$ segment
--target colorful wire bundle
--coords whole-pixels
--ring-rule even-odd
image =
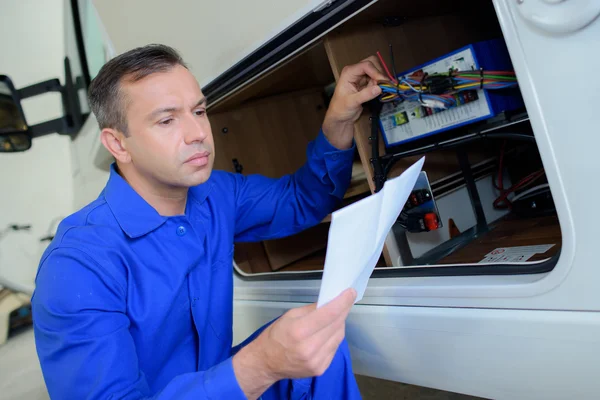
[[[457,105],[456,94],[462,91],[482,89],[502,89],[516,87],[518,84],[514,71],[489,71],[483,70],[475,71],[461,71],[451,70],[446,73],[432,74],[413,74],[399,80],[391,74],[379,51],[378,56],[390,80],[378,83],[383,92],[380,98],[382,102],[402,101],[407,100],[420,102],[423,106],[435,108],[450,108]]]

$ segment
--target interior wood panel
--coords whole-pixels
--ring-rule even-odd
[[[321,127],[326,111],[322,89],[316,88],[271,97],[251,102],[234,110],[211,114],[210,118],[216,149],[215,168],[236,173],[232,159],[236,159],[243,167],[242,174],[261,174],[275,178],[294,172],[306,162],[306,149],[310,141],[315,139]],[[367,176],[357,156],[352,169],[352,179],[345,196],[349,198],[369,191]]]
[[[326,111],[321,90],[310,89],[305,91],[270,97],[266,99],[249,103],[234,110],[210,115],[216,151],[215,168],[235,172],[232,160],[237,159],[242,166],[244,174],[262,174],[269,177],[277,178],[294,172],[306,162],[306,146],[317,137]]]
[[[280,94],[292,92],[312,87],[324,87],[335,80],[322,42],[318,42],[307,50],[258,79],[217,104],[207,106],[211,113],[216,113],[231,110],[241,105],[251,101]]]

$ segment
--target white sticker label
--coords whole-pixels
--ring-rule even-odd
[[[478,263],[491,263],[514,262],[524,262],[528,260],[536,254],[542,254],[544,253],[554,246],[554,244],[550,244],[546,245],[525,246],[498,248],[487,254],[484,259]]]

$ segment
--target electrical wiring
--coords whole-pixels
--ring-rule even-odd
[[[447,109],[460,105],[459,92],[482,89],[497,90],[517,87],[518,83],[514,71],[500,71],[490,70],[468,71],[450,70],[446,73],[426,74],[419,72],[400,78],[393,75],[379,52],[376,53],[390,81],[379,81],[378,84],[382,90],[380,101],[385,103],[390,102],[415,101],[426,107]]]
[[[397,83],[397,79],[394,78],[390,72],[380,52],[378,50],[377,54],[379,59],[381,63],[384,68],[387,75],[390,79],[390,82]]]
[[[543,168],[527,176],[511,187],[507,189],[504,188],[504,180],[503,176],[504,168],[504,161],[506,150],[507,141],[505,140],[502,145],[498,159],[498,170],[496,174],[492,179],[493,186],[500,192],[500,196],[493,203],[494,207],[498,209],[508,209],[512,208],[512,203],[517,200],[531,193],[548,187],[548,184],[541,184],[536,186],[516,195],[511,200],[507,199],[510,194],[528,187],[545,174],[544,169]]]
[[[508,197],[511,193],[529,186],[538,179],[542,177],[545,173],[543,169],[541,169],[527,176],[514,185],[507,189],[502,191],[501,195],[493,202],[494,208],[501,209],[510,209],[512,205]]]
[[[458,105],[457,93],[468,90],[488,89],[492,90],[512,88],[517,86],[518,84],[515,78],[509,75],[504,76],[488,74],[485,70],[481,77],[473,78],[469,76],[463,76],[466,71],[453,71],[452,73],[444,74],[425,75],[420,82],[412,77],[402,78],[396,82],[377,82],[382,89],[382,95],[380,99],[383,102],[400,101],[409,100],[424,103],[424,99],[437,101],[443,104],[445,109]]]
[[[534,193],[547,189],[549,189],[549,184],[545,183],[547,184],[541,184],[528,189],[517,195],[513,197],[512,201],[513,203],[533,193]]]

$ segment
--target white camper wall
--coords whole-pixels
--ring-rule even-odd
[[[97,10],[117,53],[121,53],[132,48],[154,42],[170,45],[178,48],[202,87],[273,37],[326,1],[322,0],[287,0],[283,1],[261,0],[246,1],[234,0],[209,1],[187,0],[167,3],[163,0],[93,0]]]
[[[21,153],[0,153],[0,170],[2,174],[2,184],[0,192],[0,231],[9,224],[32,224],[32,231],[10,232],[0,242],[0,277],[31,288],[41,253],[48,242],[41,243],[39,239],[46,234],[54,219],[72,212],[72,188],[69,138],[53,134],[34,140],[31,150]],[[9,75],[18,89],[47,79],[58,78],[63,82],[64,33],[63,0],[0,0],[0,29],[3,33],[3,47],[0,62],[0,73]],[[47,94],[24,100],[23,105],[29,125],[59,117],[62,111],[60,96],[56,94]]]

